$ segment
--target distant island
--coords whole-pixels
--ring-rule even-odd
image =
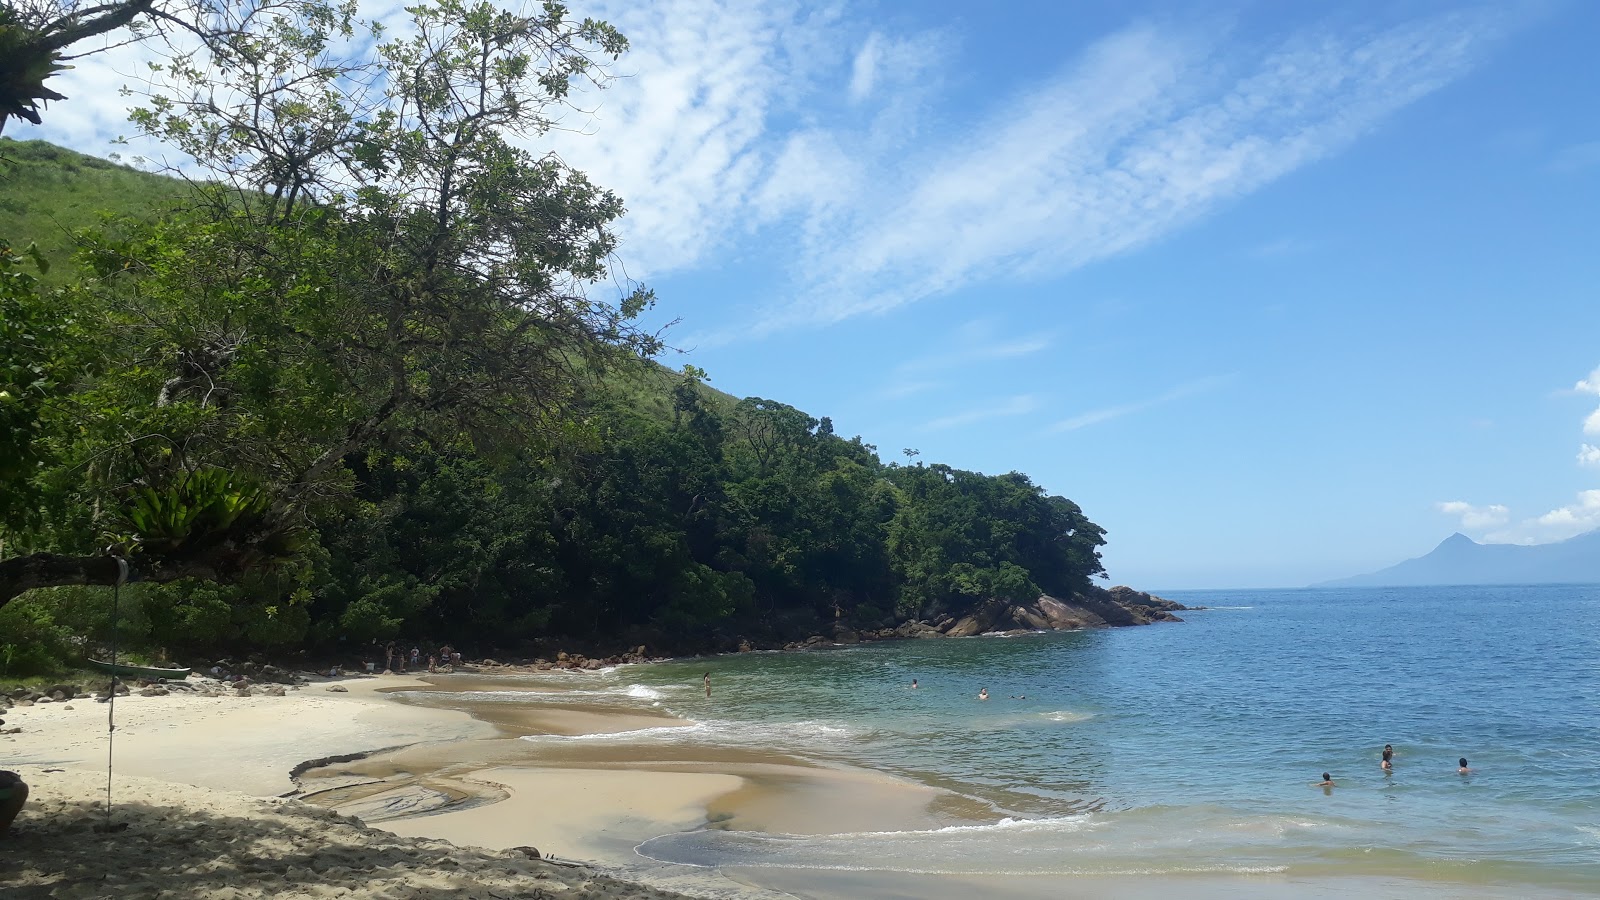
[[[1600,582],[1600,528],[1559,542],[1537,545],[1481,544],[1460,533],[1452,534],[1427,555],[1405,561],[1377,572],[1319,583],[1312,587],[1411,586],[1438,585],[1576,583]]]

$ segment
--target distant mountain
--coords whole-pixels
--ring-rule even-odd
[[[1459,533],[1453,534],[1427,555],[1402,562],[1378,572],[1320,583],[1314,587],[1564,583],[1600,583],[1600,528],[1560,542],[1537,545],[1481,544]]]

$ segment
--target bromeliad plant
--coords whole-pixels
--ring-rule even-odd
[[[271,497],[260,487],[228,470],[213,468],[184,474],[172,482],[158,486],[139,486],[132,490],[120,517],[128,531],[128,539],[124,545],[130,552],[166,556],[183,555],[258,534],[271,505]]]

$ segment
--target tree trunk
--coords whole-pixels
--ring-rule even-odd
[[[117,558],[110,556],[70,556],[44,552],[0,560],[0,609],[24,592],[41,587],[84,585],[115,585],[118,577]],[[232,582],[253,565],[249,554],[225,545],[196,558],[175,560],[137,560],[130,564],[130,581],[168,582],[183,578],[196,578],[219,582]]]

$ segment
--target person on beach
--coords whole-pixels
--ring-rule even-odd
[[[710,673],[706,672],[703,676],[703,683],[706,697],[711,698],[711,690]]]
[[[1464,756],[1458,760],[1458,774],[1465,776],[1471,774],[1472,771],[1468,764],[1468,761]]]
[[[395,658],[397,654],[397,647],[395,642],[391,640],[385,645],[385,663],[384,667],[386,671],[391,672],[395,669]]]
[[[987,701],[989,698],[989,694],[986,687],[981,689],[978,695],[978,699],[981,701]]]
[[[29,788],[16,772],[0,771],[0,838],[7,834],[12,823],[24,805],[29,795]]]
[[[413,670],[419,670],[421,666],[421,653],[419,648],[415,646],[410,650],[410,668]]]

